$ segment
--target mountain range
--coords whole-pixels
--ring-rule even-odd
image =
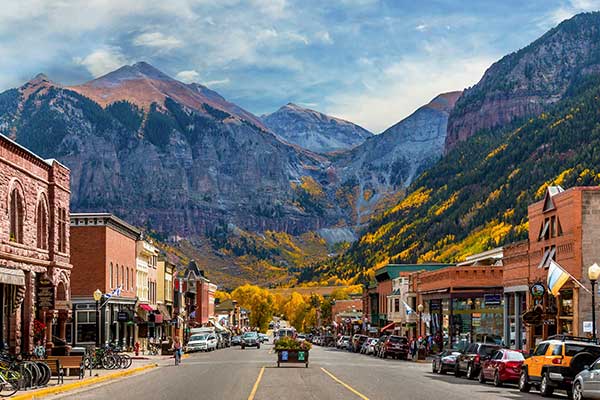
[[[383,134],[375,136],[354,124],[290,104],[262,119],[223,98],[217,93],[198,83],[187,84],[174,79],[144,61],[121,68],[81,85],[64,86],[40,74],[22,86],[0,94],[0,131],[44,157],[58,159],[71,169],[72,209],[76,211],[111,211],[133,223],[150,229],[163,239],[176,242],[184,238],[193,243],[189,248],[209,249],[224,260],[220,268],[225,269],[245,256],[254,257],[249,265],[257,266],[272,247],[262,234],[269,231],[293,236],[288,240],[298,248],[317,248],[324,258],[336,243],[355,239],[357,231],[368,215],[397,190],[405,188],[418,173],[441,156],[442,149],[432,145],[430,152],[424,149],[432,133],[439,135],[447,118],[448,104],[440,108],[427,106],[417,112],[421,117],[415,126],[414,116]],[[280,278],[303,257],[268,257],[268,265],[278,270]],[[329,246],[301,239],[301,235],[317,231]],[[256,281],[256,276],[248,271],[240,277],[237,271],[228,271],[229,276]],[[305,132],[297,137],[279,126],[294,126]],[[411,153],[415,141],[423,139],[422,150]],[[394,150],[379,160],[372,159],[386,150]],[[233,256],[222,249],[237,248]],[[411,125],[410,131],[401,132],[404,124]],[[364,173],[364,168],[373,168],[373,174]],[[337,149],[329,154],[316,152]],[[311,143],[329,147],[313,147]]]

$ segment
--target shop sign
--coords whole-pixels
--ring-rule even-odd
[[[117,321],[122,322],[130,321],[129,320],[129,313],[125,311],[121,311],[117,313]]]
[[[544,285],[539,282],[534,284],[530,287],[530,292],[533,298],[536,299],[542,299],[546,290]]]
[[[37,308],[43,308],[54,309],[54,285],[50,280],[43,277],[39,277],[37,283],[36,288]]]
[[[491,305],[500,305],[501,303],[501,295],[499,294],[484,294],[484,301],[486,306]]]

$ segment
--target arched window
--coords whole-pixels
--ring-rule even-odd
[[[9,236],[10,240],[19,243],[23,243],[23,225],[24,211],[23,198],[18,188],[14,188],[11,193],[10,198],[10,229]]]
[[[67,212],[65,208],[59,208],[58,211],[58,251],[64,253],[67,251],[67,244],[66,246],[67,240]]]
[[[119,267],[117,263],[116,266],[116,279],[115,286],[116,288],[119,284]]]
[[[114,282],[113,279],[113,265],[111,261],[110,266],[110,288],[113,288],[114,287],[113,282]]]
[[[36,219],[37,217],[37,247],[41,249],[48,250],[48,216],[46,204],[45,199],[42,197],[38,203]]]
[[[129,269],[127,266],[126,271],[126,282],[125,287],[126,285],[125,289],[128,290],[129,290]]]
[[[124,287],[125,287],[125,280],[124,267],[122,264],[121,269],[121,286]]]

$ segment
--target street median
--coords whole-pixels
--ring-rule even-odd
[[[18,394],[12,397],[13,400],[22,400],[39,399],[48,396],[62,393],[93,385],[114,379],[128,376],[147,370],[157,367],[159,364],[153,363],[130,369],[119,371],[105,375],[83,379],[75,382],[53,386]]]

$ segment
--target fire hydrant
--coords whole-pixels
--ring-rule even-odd
[[[136,341],[135,345],[134,343],[134,348],[135,356],[139,356],[140,344],[140,343]]]

